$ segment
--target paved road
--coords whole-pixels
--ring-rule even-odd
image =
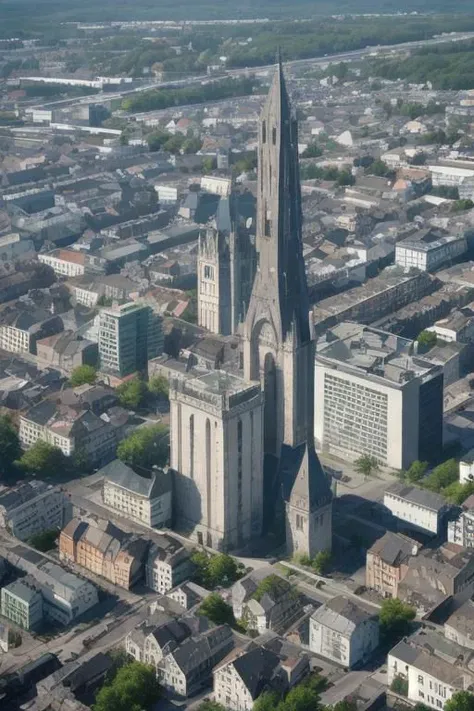
[[[334,62],[351,61],[362,58],[376,51],[378,52],[396,49],[411,49],[453,41],[453,37],[449,36],[441,38],[435,38],[393,45],[373,46],[358,50],[318,57],[285,61],[285,66],[289,68],[307,64],[313,66]],[[161,82],[155,81],[135,89],[129,89],[111,94],[104,92],[76,99],[67,99],[35,105],[33,108],[37,109],[57,107],[61,105],[66,106],[82,105],[91,101],[97,102],[123,98],[148,89],[164,88],[172,86],[186,86],[201,82],[210,78],[207,76],[189,77],[181,80]],[[249,67],[227,70],[224,76],[242,76],[252,73],[270,71],[276,65]],[[457,34],[456,41],[464,41],[474,38],[474,32]],[[217,80],[223,77],[216,77]]]

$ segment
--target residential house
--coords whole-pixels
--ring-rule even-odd
[[[447,543],[435,549],[425,549],[409,559],[407,570],[403,579],[398,586],[398,597],[403,600],[413,605],[426,615],[452,598],[459,604],[469,599],[474,592],[474,551],[465,549],[453,543]]]
[[[175,601],[186,610],[189,610],[199,604],[209,595],[209,591],[193,582],[185,582],[166,593],[167,597]]]
[[[164,535],[158,540],[154,539],[147,556],[145,568],[145,578],[147,587],[162,594],[166,593],[190,577],[194,568],[191,558],[191,552],[183,546],[180,541],[168,535]]]
[[[58,316],[39,309],[34,310],[20,309],[13,307],[7,307],[0,313],[0,348],[11,353],[26,353],[37,354],[37,341],[47,337],[61,332],[64,327],[62,319]]]
[[[421,632],[405,640],[400,641],[389,653],[387,661],[388,686],[412,704],[423,704],[438,711],[444,709],[446,703],[456,692],[472,690],[474,682],[474,675],[461,660],[465,658],[466,650],[450,640],[446,640],[441,634],[433,632]]]
[[[34,480],[27,483],[23,483],[13,487],[4,487],[0,491],[0,527],[8,530],[12,535],[21,540],[27,540],[33,536],[44,531],[54,529],[61,529],[70,516],[70,504],[68,499],[59,487],[53,486],[39,480]]]
[[[70,329],[36,341],[37,359],[38,368],[57,368],[65,373],[69,375],[75,368],[84,365],[90,365],[94,367],[98,364],[99,355],[97,343],[81,337]]]
[[[366,565],[366,583],[367,587],[375,590],[385,597],[397,598],[398,584],[403,577],[410,557],[416,555],[421,547],[419,543],[403,535],[387,531],[381,538],[377,540],[367,552]]]
[[[143,577],[145,559],[148,546],[148,542],[134,534],[127,534],[109,522],[103,522],[98,527],[77,519],[72,519],[69,523],[61,532],[59,540],[59,554],[60,560],[73,562],[121,587],[129,589]]]
[[[267,640],[262,640],[262,644],[251,643],[244,649],[240,649],[234,652],[214,671],[213,678],[214,700],[231,711],[251,711],[256,700],[263,692],[274,691],[279,695],[287,691],[302,680],[309,671],[309,661],[307,656],[297,647],[278,637]]]
[[[174,650],[166,654],[157,666],[157,677],[166,690],[182,697],[190,697],[208,685],[214,668],[232,649],[234,645],[233,633],[229,625],[222,625],[210,629],[197,636],[188,638]]]
[[[150,478],[137,473],[131,467],[116,459],[100,470],[99,474],[104,476],[102,494],[104,504],[114,509],[125,517],[151,527],[170,527],[172,514],[172,482],[170,472],[157,469],[152,470]]]
[[[470,549],[474,547],[474,509],[470,506],[464,505],[458,516],[448,523],[448,542]]]
[[[91,463],[99,466],[109,461],[114,457],[117,445],[122,435],[122,429],[113,425],[107,418],[97,416],[90,410],[58,404],[50,400],[44,400],[21,416],[19,434],[21,443],[25,447],[31,447],[37,440],[42,440],[60,448],[66,456],[70,456],[79,451],[85,455]]]
[[[248,630],[255,630],[260,634],[268,630],[279,632],[291,625],[302,612],[302,607],[298,594],[287,580],[275,574],[271,574],[259,579],[252,572],[250,575],[236,582],[232,588],[232,601],[235,618],[244,620]]]
[[[446,621],[444,625],[444,633],[446,638],[454,642],[467,649],[474,650],[474,601],[468,600],[454,611]]]
[[[342,596],[338,596],[329,600],[311,615],[310,622],[310,650],[318,655],[336,662],[349,669],[367,660],[379,645],[379,626],[378,617],[374,612],[370,612],[359,603]]]

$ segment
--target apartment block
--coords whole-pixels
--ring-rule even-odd
[[[445,231],[429,228],[415,233],[409,237],[397,243],[395,251],[395,263],[407,269],[415,268],[424,271],[433,271],[445,263],[458,257],[467,251],[467,242],[464,236],[451,235]]]
[[[366,586],[380,593],[385,597],[398,598],[398,584],[402,579],[406,570],[409,558],[416,555],[421,547],[419,543],[401,534],[388,531],[381,538],[377,540],[367,552],[366,565]]]
[[[83,252],[72,250],[59,249],[46,253],[38,253],[38,259],[39,261],[52,267],[56,274],[62,276],[74,277],[84,275],[85,271],[85,256]]]
[[[61,489],[38,480],[34,480],[17,486],[0,489],[0,528],[4,528],[17,538],[24,541],[41,532],[53,529],[61,529],[70,516],[70,505],[69,501]]]
[[[59,556],[62,561],[75,563],[95,574],[105,578],[114,584],[129,589],[143,577],[145,558],[148,546],[148,542],[137,536],[126,533],[109,522],[103,522],[97,526],[74,518],[61,532],[59,542]]]
[[[116,307],[102,309],[99,316],[99,355],[102,370],[120,377],[124,377],[138,371],[146,371],[149,360],[160,355],[162,351],[162,322],[161,317],[154,313],[151,307],[137,303],[128,303]]]
[[[145,578],[147,587],[161,594],[165,594],[181,583],[189,578],[192,574],[194,567],[191,560],[191,554],[178,540],[168,535],[160,536],[160,541],[154,541],[151,546],[147,556],[145,568]]]
[[[317,351],[315,367],[315,441],[322,450],[351,461],[364,454],[372,455],[380,462],[394,468],[406,468],[416,459],[429,461],[440,455],[442,446],[443,378],[442,368],[412,354],[412,342],[392,334],[354,323],[342,323],[330,332],[336,337]]]
[[[40,589],[33,576],[28,575],[9,584],[1,589],[1,614],[6,618],[18,626],[26,630],[34,630],[39,628],[43,620],[43,600]]]
[[[170,472],[157,469],[153,470],[149,477],[138,474],[130,467],[116,459],[97,472],[104,477],[102,494],[104,504],[114,509],[125,517],[151,527],[171,526],[172,510],[172,481]]]

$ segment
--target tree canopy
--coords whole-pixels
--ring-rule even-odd
[[[93,366],[85,364],[77,367],[72,371],[69,381],[71,386],[74,387],[79,386],[85,384],[94,384],[96,380],[97,376],[97,371]]]
[[[357,459],[354,463],[354,467],[355,471],[366,476],[370,476],[376,473],[380,470],[380,466],[377,459],[373,456],[368,454],[364,454]]]
[[[125,463],[132,467],[139,467],[147,469],[151,469],[153,465],[159,466],[163,466],[167,463],[169,455],[169,430],[165,425],[161,424],[142,426],[136,430],[120,443],[117,449],[117,456]]]
[[[154,667],[136,661],[132,661],[118,669],[114,679],[110,682],[105,684],[99,691],[96,697],[96,701],[93,707],[93,711],[149,711],[160,696],[160,690]]]
[[[242,565],[237,562],[235,558],[227,554],[222,553],[214,555],[210,555],[203,551],[195,551],[192,556],[192,560],[196,568],[195,578],[197,582],[210,589],[220,586],[228,587],[242,576],[245,571]]]
[[[153,395],[168,399],[169,397],[169,381],[167,377],[163,375],[158,374],[153,376],[149,379],[148,386],[149,390]]]
[[[445,703],[444,707],[444,711],[474,711],[474,696],[472,693],[465,691],[458,691]]]
[[[208,618],[217,625],[226,624],[233,625],[235,624],[235,620],[232,607],[222,599],[222,597],[217,593],[213,592],[202,601],[198,613]]]
[[[53,476],[59,473],[63,473],[69,466],[67,458],[63,453],[61,449],[41,440],[38,440],[30,449],[26,450],[18,461],[18,466],[24,471],[29,474],[34,474],[41,478]]]
[[[425,351],[431,348],[436,345],[437,341],[437,334],[434,332],[425,330],[420,332],[417,339],[418,345]]]
[[[410,632],[410,624],[414,619],[416,615],[416,609],[396,598],[388,598],[383,601],[381,606],[379,618],[381,631],[385,638],[394,641],[399,639]]]
[[[3,414],[0,418],[0,476],[10,475],[14,469],[14,462],[21,457],[22,452],[17,431],[13,424],[11,418]]]
[[[136,409],[140,407],[146,399],[147,393],[147,387],[144,381],[140,377],[135,377],[122,383],[116,390],[119,398],[120,404],[124,407],[130,409]]]

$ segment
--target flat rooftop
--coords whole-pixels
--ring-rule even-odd
[[[219,407],[225,410],[260,396],[261,392],[260,386],[246,381],[239,377],[223,371],[213,371],[193,379],[176,379],[172,384],[171,390],[176,393],[180,392],[208,404]]]
[[[345,366],[349,370],[364,376],[373,376],[398,384],[403,384],[417,377],[422,377],[436,370],[436,366],[430,362],[412,355],[413,342],[391,333],[382,331],[356,323],[346,322],[332,329],[332,333],[338,339],[319,349],[316,360],[324,363],[328,360]]]

